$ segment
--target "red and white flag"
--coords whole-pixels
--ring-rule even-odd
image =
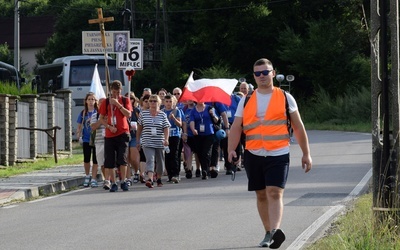
[[[216,79],[202,79],[194,80],[192,71],[183,90],[183,92],[179,100],[179,102],[190,100],[197,102],[219,102],[225,104],[229,106],[231,103],[231,95],[238,82],[236,79],[222,79],[224,78]]]
[[[95,97],[96,95],[97,100],[99,100],[106,97],[103,87],[101,83],[100,76],[97,67],[97,63],[95,66],[94,73],[92,79],[91,86],[89,91],[94,93]]]

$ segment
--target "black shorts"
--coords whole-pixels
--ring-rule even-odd
[[[290,158],[289,154],[278,156],[257,156],[251,153],[247,150],[245,150],[244,155],[244,164],[246,172],[248,179],[248,190],[251,191],[261,190],[266,188],[266,186],[274,186],[282,188],[286,188],[285,187],[287,180],[289,169]]]
[[[105,139],[104,147],[105,157],[104,164],[105,168],[112,168],[127,165],[128,150],[128,146],[130,138],[129,134],[125,133],[114,137],[106,138]]]

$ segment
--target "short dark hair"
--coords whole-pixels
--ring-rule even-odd
[[[111,85],[111,89],[114,90],[122,90],[122,83],[118,80],[114,80]]]
[[[265,58],[260,58],[262,59],[258,59],[254,64],[253,67],[257,66],[266,65],[271,66],[273,68],[272,62],[269,60]]]

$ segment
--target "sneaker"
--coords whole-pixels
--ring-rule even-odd
[[[162,181],[160,180],[162,179],[157,179],[157,187],[162,187],[163,185]]]
[[[196,177],[200,177],[201,175],[200,169],[196,169],[195,175]]]
[[[133,183],[138,183],[139,181],[139,174],[134,174]]]
[[[118,191],[118,187],[117,184],[113,183],[115,184],[112,184],[110,191],[111,192],[117,192]]]
[[[131,187],[133,183],[131,179],[129,178],[127,179],[125,179],[125,182],[129,188],[130,185]]]
[[[271,239],[271,234],[268,230],[267,233],[266,233],[264,238],[259,244],[260,247],[269,247],[271,243],[270,241]]]
[[[226,175],[232,175],[233,173],[233,171],[231,170],[227,170],[226,173]]]
[[[149,188],[153,188],[153,183],[150,179],[144,183],[147,183],[145,185]]]
[[[207,172],[206,171],[202,171],[202,178],[203,180],[207,180],[208,179]]]
[[[86,176],[84,180],[83,186],[85,187],[89,187],[90,182],[91,180],[91,176]]]
[[[179,177],[172,177],[171,180],[172,183],[179,183]]]
[[[186,170],[185,175],[187,179],[191,179],[192,177],[192,171],[190,170]]]
[[[121,185],[121,189],[124,191],[128,191],[129,189],[127,182],[122,182]],[[130,181],[129,179],[128,181]]]
[[[276,249],[280,247],[283,242],[284,242],[286,238],[284,232],[280,229],[273,229],[271,232],[271,241],[270,239],[271,244],[270,244],[269,248],[274,249]]]
[[[109,180],[105,180],[103,185],[103,189],[108,190],[110,190],[111,186],[111,184]]]
[[[90,186],[93,188],[98,187],[98,182],[94,179],[92,179],[91,182]]]
[[[216,178],[218,175],[218,171],[216,169],[212,169],[211,171],[210,169],[210,177],[212,178]]]

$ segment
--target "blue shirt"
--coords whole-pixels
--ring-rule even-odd
[[[93,114],[98,113],[96,112],[98,111],[94,110],[90,112],[86,112],[82,111],[79,115],[77,119],[77,123],[80,124],[82,124],[82,129],[81,134],[83,143],[84,142],[90,142],[90,138],[91,130],[90,124],[91,118]],[[83,118],[83,113],[85,113],[85,115]],[[82,122],[82,118],[83,120],[83,125]]]
[[[214,134],[213,124],[211,119],[212,119],[209,113],[209,105],[205,105],[205,109],[201,112],[197,112],[196,108],[193,108],[190,114],[190,122],[194,121],[195,125],[195,129],[197,130],[199,136],[200,135],[210,135]],[[200,132],[200,125],[204,125],[204,131]]]
[[[181,118],[182,121],[182,115],[180,110],[176,108],[175,109],[167,110],[164,109],[163,111],[165,112],[168,118],[170,124],[171,126],[169,130],[169,136],[171,137],[176,136],[181,137],[181,128],[176,125],[174,120],[173,119],[169,119],[171,112],[173,112],[173,115],[177,118]]]
[[[231,97],[231,104],[230,106],[224,105],[226,110],[226,112],[228,119],[229,123],[232,124],[234,120],[234,116],[236,112],[238,104],[241,98],[238,96],[234,94],[232,94]]]

